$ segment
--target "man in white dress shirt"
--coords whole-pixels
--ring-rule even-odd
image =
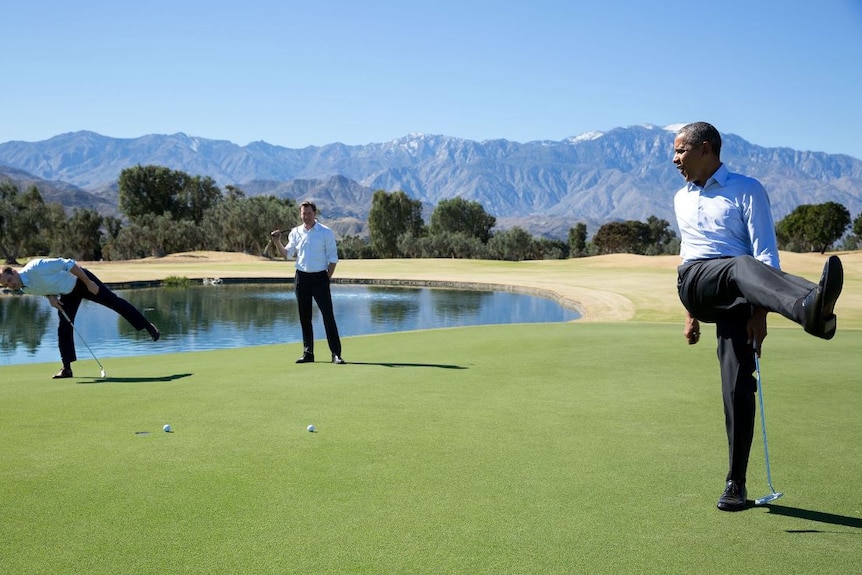
[[[687,182],[674,196],[674,206],[681,237],[681,264],[678,270],[678,290],[680,299],[687,311],[684,334],[689,344],[698,343],[700,335],[700,322],[715,323],[729,451],[729,468],[724,492],[716,504],[720,510],[737,511],[746,508],[746,473],[754,428],[756,405],[755,353],[760,355],[762,344],[767,335],[766,313],[775,312],[801,325],[808,333],[824,339],[832,339],[836,329],[835,304],[842,288],[843,272],[840,260],[834,255],[827,259],[819,284],[781,271],[769,199],[762,185],[755,179],[730,172],[720,160],[721,138],[719,132],[709,123],[697,122],[682,127],[675,137],[673,161]]]
[[[316,220],[317,208],[313,202],[305,201],[300,205],[300,216],[303,223],[289,231],[287,246],[281,243],[282,230],[276,230],[271,233],[272,242],[285,259],[296,256],[295,290],[302,333],[303,345],[303,354],[295,363],[314,363],[314,339],[312,321],[312,300],[316,301],[322,317],[329,347],[332,355],[332,363],[343,364],[341,343],[334,315],[330,286],[330,280],[338,262],[335,236],[332,230]]]
[[[64,258],[38,258],[30,261],[20,271],[7,266],[0,274],[0,285],[9,289],[21,291],[26,294],[46,296],[51,306],[58,310],[59,321],[58,330],[58,342],[63,368],[52,377],[60,379],[73,377],[71,364],[77,359],[72,327],[82,300],[86,299],[104,306],[118,313],[138,331],[146,329],[155,342],[160,338],[160,331],[133,305],[110,290],[101,280],[88,270],[79,266],[75,260]]]

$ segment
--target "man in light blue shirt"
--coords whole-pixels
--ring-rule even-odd
[[[305,201],[300,205],[300,216],[303,223],[289,231],[287,246],[281,243],[282,230],[274,230],[271,235],[272,243],[286,259],[296,256],[296,268],[294,285],[303,340],[303,354],[295,363],[314,363],[314,339],[312,321],[312,300],[316,302],[322,317],[329,347],[332,355],[332,363],[343,364],[341,343],[334,315],[330,287],[330,280],[338,262],[336,243],[334,232],[316,220],[317,208],[313,202]]]
[[[82,299],[87,299],[109,308],[121,315],[137,330],[146,329],[154,342],[160,338],[160,332],[137,308],[114,293],[91,272],[77,265],[75,260],[63,258],[37,258],[27,263],[20,271],[7,266],[0,274],[0,285],[9,289],[18,290],[26,294],[46,296],[52,307],[58,310],[59,323],[58,328],[58,341],[63,367],[53,378],[69,378],[73,376],[71,365],[77,359],[72,326]]]
[[[688,183],[674,195],[674,206],[680,231],[682,263],[678,270],[678,291],[680,299],[687,311],[684,334],[689,344],[698,343],[700,335],[700,322],[715,323],[729,448],[729,468],[724,492],[718,501],[718,508],[727,511],[743,510],[747,505],[745,483],[755,419],[755,354],[759,355],[767,332],[766,313],[775,312],[803,326],[806,332],[824,339],[832,339],[836,329],[835,304],[842,288],[843,272],[840,260],[834,255],[827,259],[819,284],[781,271],[769,199],[762,185],[755,179],[729,172],[720,160],[721,136],[714,127],[702,121],[681,127],[675,138],[673,162]]]

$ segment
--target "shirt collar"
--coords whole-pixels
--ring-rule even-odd
[[[729,172],[725,165],[722,162],[719,167],[705,183],[703,187],[699,186],[693,182],[688,182],[688,191],[700,190],[709,188],[711,183],[714,182],[721,187],[725,187]]]

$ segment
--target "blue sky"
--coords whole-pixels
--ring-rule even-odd
[[[294,148],[338,142],[354,145],[388,141],[416,132],[479,140],[502,138],[515,141],[560,140],[586,132],[640,124],[666,125],[703,119],[759,145],[848,154],[862,160],[862,0],[734,0],[703,2],[533,0],[517,2],[481,0],[310,0],[304,3],[291,0],[150,0],[146,2],[29,0],[4,4],[0,26],[0,141],[39,141],[70,131],[89,130],[119,138],[178,133],[245,144],[257,140]]]

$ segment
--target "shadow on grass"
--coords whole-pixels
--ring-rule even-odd
[[[409,363],[387,362],[354,362],[352,361],[347,364],[354,365],[371,365],[389,367],[425,367],[445,369],[466,369],[468,368],[458,365],[444,364]]]
[[[783,506],[777,505],[765,505],[769,513],[835,525],[862,529],[862,519],[853,517],[844,516],[823,512]],[[788,530],[787,533],[823,533],[824,531],[813,529],[806,529],[802,530]]]
[[[87,381],[80,381],[76,383],[81,384],[116,383],[144,383],[167,382],[176,380],[192,376],[194,374],[188,373],[176,374],[158,377],[114,377],[108,376],[104,378],[97,378]]]

